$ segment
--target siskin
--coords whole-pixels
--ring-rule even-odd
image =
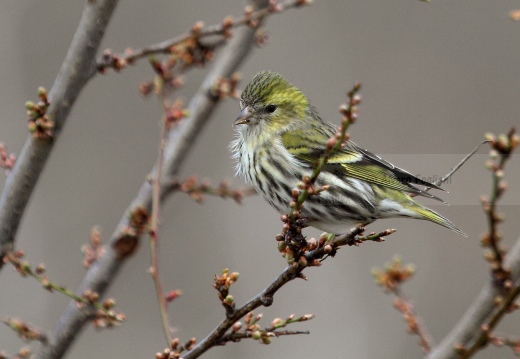
[[[310,176],[316,163],[324,153],[327,141],[338,131],[333,125],[323,120],[303,93],[277,73],[265,71],[257,74],[244,90],[240,102],[241,111],[234,124],[238,136],[231,144],[233,156],[237,161],[237,174],[243,175],[263,198],[282,214],[289,212],[289,204],[293,199],[292,190],[304,176]],[[465,236],[451,221],[414,200],[409,194],[420,195],[431,198],[440,199],[418,188],[414,184],[440,189],[437,185],[419,179],[348,140],[343,148],[331,156],[316,182],[317,186],[329,185],[328,189],[307,199],[300,215],[306,219],[308,224],[323,231],[340,234],[356,226],[368,224],[380,218],[405,217],[432,221]]]

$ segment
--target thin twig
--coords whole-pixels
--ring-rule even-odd
[[[254,333],[251,331],[247,331],[245,332],[238,332],[236,333],[232,332],[225,335],[218,341],[217,345],[224,345],[229,342],[237,342],[243,339],[248,339],[253,338]],[[310,331],[294,331],[284,330],[282,331],[270,331],[271,336],[276,337],[291,335],[295,335],[310,334]]]
[[[119,55],[100,58],[97,63],[97,67],[98,71],[102,71],[108,68],[113,67],[119,69],[127,64],[131,64],[142,58],[157,54],[170,54],[175,46],[190,41],[197,41],[203,38],[220,35],[226,38],[230,37],[229,31],[230,29],[246,25],[255,29],[264,17],[269,15],[281,12],[288,9],[305,5],[311,2],[308,0],[291,0],[281,3],[271,2],[269,6],[254,11],[251,7],[246,8],[245,14],[241,17],[237,18],[226,17],[221,24],[216,24],[203,28],[200,23],[195,24],[193,29],[189,32],[167,40]]]
[[[33,340],[38,341],[45,345],[49,342],[47,336],[38,329],[33,326],[29,324],[24,323],[22,320],[14,318],[7,318],[3,318],[3,319],[0,321],[17,333],[23,340],[27,341],[31,341]]]
[[[515,355],[520,355],[520,338],[518,337],[513,337],[493,334],[493,335],[490,334],[489,342],[497,347],[501,347],[506,346],[510,347]]]
[[[400,258],[396,256],[392,262],[385,265],[385,271],[374,267],[373,273],[376,283],[382,287],[386,293],[390,293],[395,296],[394,305],[397,310],[401,312],[406,323],[409,333],[417,335],[419,339],[419,343],[422,348],[424,353],[430,352],[433,345],[433,339],[428,333],[425,326],[414,309],[413,304],[402,292],[402,287],[405,282],[410,280],[415,272],[415,267],[411,264],[404,266]]]
[[[488,140],[484,140],[479,144],[468,154],[455,166],[444,176],[438,180],[433,183],[437,186],[439,186],[445,182],[463,165],[475,154],[482,145],[491,142]],[[429,187],[424,190],[428,191],[433,187]]]
[[[498,231],[498,224],[502,221],[501,216],[497,210],[497,203],[507,189],[507,184],[504,179],[504,168],[513,151],[518,145],[518,135],[513,127],[507,135],[500,135],[498,139],[492,134],[487,134],[492,150],[491,158],[486,165],[492,173],[492,189],[490,198],[482,198],[483,209],[486,214],[488,223],[488,232],[483,236],[481,241],[484,247],[488,247],[491,251],[491,256],[487,259],[490,261],[494,278],[497,282],[502,284],[509,279],[509,272],[503,267],[503,259],[505,251],[500,245],[500,235]]]
[[[219,341],[234,324],[248,313],[261,306],[271,306],[274,294],[287,283],[297,278],[303,277],[302,271],[308,266],[318,265],[320,260],[325,256],[331,253],[331,250],[341,246],[346,245],[365,229],[361,227],[359,228],[354,228],[349,232],[339,237],[332,238],[325,246],[323,244],[312,250],[305,252],[299,260],[287,266],[283,272],[267,287],[244,305],[236,309],[231,313],[205,338],[198,343],[188,352],[182,357],[185,359],[192,359],[197,358],[214,346],[218,345]]]
[[[520,238],[517,239],[513,247],[505,254],[498,246],[497,225],[499,218],[491,203],[495,203],[506,187],[501,180],[503,176],[503,167],[505,159],[509,158],[513,150],[518,146],[519,139],[513,129],[506,135],[502,135],[497,138],[489,135],[492,148],[497,151],[500,156],[497,163],[491,163],[489,167],[493,173],[493,180],[492,199],[483,201],[487,215],[494,218],[488,220],[490,225],[490,232],[483,240],[484,245],[493,247],[491,241],[495,242],[496,248],[492,252],[493,277],[482,289],[477,297],[461,319],[439,345],[435,347],[427,358],[436,359],[469,358],[482,348],[490,338],[490,331],[494,328],[510,309],[513,302],[520,294]]]
[[[502,171],[503,167],[507,160],[507,156],[501,156],[499,160],[498,170],[493,171],[493,180],[491,196],[486,210],[487,214],[489,239],[488,244],[492,250],[494,259],[493,262],[493,271],[497,273],[501,277],[505,278],[498,278],[502,280],[506,278],[505,271],[503,267],[503,251],[500,247],[499,242],[499,238],[497,230],[498,224],[498,214],[496,208],[498,199],[500,198],[503,191],[499,189],[499,185],[502,180],[503,175],[500,175],[498,171]]]
[[[295,202],[291,209],[288,219],[289,225],[294,225],[303,206],[303,204],[312,193],[327,189],[325,188],[315,191],[314,185],[323,169],[327,163],[329,158],[343,147],[345,141],[347,141],[349,137],[347,133],[350,124],[354,123],[357,118],[357,106],[360,102],[360,98],[357,95],[361,88],[361,84],[357,83],[347,95],[349,103],[340,108],[340,112],[344,115],[341,125],[335,136],[328,140],[323,154],[317,163],[309,179],[302,179],[305,187],[297,194]]]
[[[460,359],[466,359],[470,358],[479,351],[489,342],[490,338],[490,334],[496,327],[503,318],[507,312],[509,312],[511,307],[514,303],[520,293],[520,286],[516,286],[510,290],[508,294],[502,300],[496,311],[486,324],[483,324],[481,327],[480,333],[474,342],[470,347],[466,348],[458,348],[461,352]]]
[[[173,339],[168,317],[167,304],[163,289],[162,283],[160,279],[158,252],[158,234],[159,226],[160,206],[161,186],[164,155],[164,150],[166,146],[168,136],[171,125],[168,121],[165,114],[163,121],[159,146],[157,165],[157,170],[153,182],[152,207],[151,220],[149,233],[150,237],[151,270],[151,274],[154,282],[157,297],[159,305],[164,335],[168,345],[171,345]],[[165,112],[167,110],[165,105]],[[162,98],[164,104],[164,98]]]
[[[108,305],[105,303],[100,303],[98,300],[99,296],[94,292],[86,292],[81,296],[77,295],[73,292],[65,287],[52,282],[44,273],[45,269],[42,265],[37,266],[36,270],[32,270],[28,262],[20,260],[21,256],[9,251],[5,256],[6,261],[12,264],[15,269],[23,276],[28,276],[33,278],[41,284],[43,288],[49,291],[56,291],[70,298],[76,302],[85,305],[90,306],[104,313],[110,320],[122,322],[125,318],[111,309],[113,305]],[[109,303],[113,303],[112,299]]]
[[[183,181],[176,180],[172,181],[168,190],[173,191],[181,191],[190,195],[191,198],[197,202],[201,203],[204,199],[203,195],[217,196],[223,198],[231,198],[240,205],[243,199],[246,196],[256,195],[257,193],[252,187],[235,189],[230,188],[227,181],[221,181],[218,187],[212,187],[208,181],[203,181],[199,182],[196,177],[192,176]]]
[[[405,320],[407,324],[409,332],[416,335],[419,339],[419,344],[422,348],[424,353],[426,354],[430,352],[432,347],[434,344],[433,340],[431,336],[428,332],[425,325],[422,322],[418,315],[415,311],[412,302],[406,298],[399,287],[396,287],[394,291],[392,292],[396,297],[395,307],[402,313]]]

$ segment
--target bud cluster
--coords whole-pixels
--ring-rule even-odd
[[[28,129],[35,139],[36,138],[42,140],[51,140],[54,135],[54,129],[55,125],[46,112],[50,105],[48,101],[47,92],[44,87],[39,87],[38,92],[39,102],[35,104],[34,102],[28,101],[24,104],[27,111],[28,119]]]
[[[393,261],[386,264],[384,270],[377,268],[372,269],[372,273],[377,284],[384,288],[386,291],[391,292],[396,291],[401,284],[409,280],[414,275],[415,271],[415,266],[411,264],[404,266],[400,258],[394,257]]]
[[[6,176],[9,174],[11,169],[13,168],[16,161],[16,156],[14,153],[8,154],[5,144],[0,142],[0,168],[4,168]]]
[[[218,291],[218,296],[223,305],[226,309],[226,312],[229,314],[233,313],[235,305],[233,297],[229,292],[229,288],[238,280],[239,274],[238,272],[234,272],[230,273],[228,269],[223,269],[221,276],[215,275],[213,287]]]
[[[96,226],[91,229],[90,235],[89,242],[90,243],[82,245],[81,250],[84,255],[83,264],[84,268],[89,268],[93,263],[105,253],[105,249],[102,244],[100,228]]]

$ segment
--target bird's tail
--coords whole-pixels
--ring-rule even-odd
[[[420,219],[424,219],[433,222],[450,229],[454,231],[459,234],[467,237],[467,235],[458,228],[449,220],[443,216],[436,212],[417,203],[410,209],[419,216]]]

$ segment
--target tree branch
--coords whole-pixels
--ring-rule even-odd
[[[147,46],[141,49],[131,50],[119,55],[106,51],[98,61],[97,66],[98,71],[104,71],[109,68],[120,70],[129,64],[133,64],[138,60],[154,55],[161,54],[171,54],[174,47],[183,43],[190,41],[197,41],[204,38],[214,36],[221,36],[227,38],[231,36],[230,29],[242,26],[248,26],[254,28],[258,27],[258,25],[266,16],[284,11],[291,8],[302,6],[310,4],[313,0],[290,0],[280,3],[273,1],[269,2],[268,5],[264,6],[253,12],[253,7],[247,6],[242,17],[237,18],[225,17],[221,24],[215,24],[204,28],[203,22],[197,22],[189,32],[161,42]]]
[[[254,42],[255,28],[244,27],[240,29],[217,58],[211,70],[190,102],[188,118],[181,122],[170,132],[164,155],[163,177],[171,178],[177,174],[193,144],[219,103],[218,99],[211,95],[211,90],[218,79],[230,77],[236,70],[250,51]],[[91,266],[78,290],[81,294],[86,288],[96,292],[102,296],[106,289],[111,284],[124,261],[132,254],[138,243],[142,228],[136,226],[136,222],[146,221],[151,208],[152,198],[152,185],[146,180],[131,203],[112,236],[106,251],[103,256]],[[78,309],[75,303],[70,303],[57,324],[54,333],[49,337],[50,344],[41,348],[38,358],[61,358],[80,332],[89,317],[89,308]],[[268,0],[256,0],[255,3],[262,7],[268,4]],[[165,200],[165,192],[163,188],[161,192],[161,200]],[[164,184],[170,182],[164,179],[160,182]],[[157,173],[154,169],[152,177]]]
[[[482,325],[488,320],[496,308],[495,297],[504,295],[502,287],[501,287],[490,281],[481,290],[478,296],[459,322],[440,344],[433,348],[432,352],[427,357],[427,359],[446,359],[459,357],[459,353],[456,350],[457,346],[469,344],[473,339],[477,337],[482,329]],[[509,251],[504,260],[505,266],[510,270],[512,283],[516,286],[520,285],[520,237]]]
[[[267,287],[241,307],[232,311],[226,313],[226,318],[205,338],[193,347],[190,351],[183,355],[183,359],[195,359],[211,348],[219,344],[222,338],[226,338],[226,332],[238,321],[248,313],[261,306],[269,307],[272,303],[274,294],[284,285],[296,278],[305,278],[301,272],[308,266],[317,266],[323,258],[335,252],[339,246],[349,245],[357,240],[354,239],[365,229],[362,227],[358,227],[341,236],[336,236],[328,241],[322,240],[317,248],[314,244],[313,248],[302,254],[298,261],[296,261],[286,267],[284,271]],[[391,234],[384,231],[383,233]]]
[[[32,136],[28,138],[11,172],[8,177],[0,199],[0,258],[3,258],[7,251],[12,250],[14,239],[27,203],[55,143],[79,94],[96,69],[95,56],[109,20],[118,0],[98,0],[96,1],[87,1],[79,24],[65,59],[49,94],[50,106],[46,113],[54,123],[54,136],[49,140],[42,140]],[[0,270],[4,264],[0,260]]]

